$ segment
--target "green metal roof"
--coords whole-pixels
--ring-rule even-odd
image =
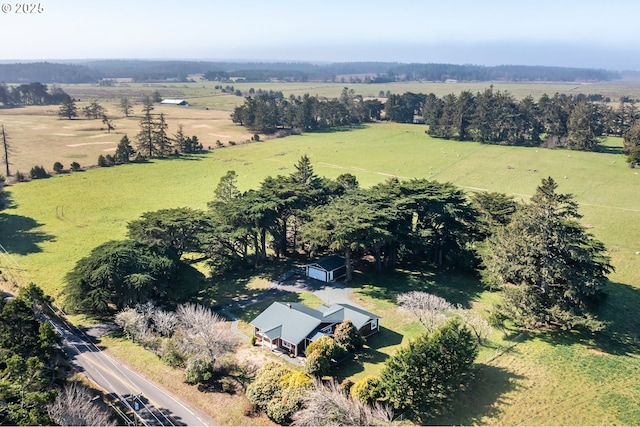
[[[333,255],[326,257],[309,264],[307,265],[313,266],[317,266],[321,268],[326,271],[332,271],[345,266],[345,258],[339,255]]]
[[[328,324],[339,323],[345,320],[350,320],[356,328],[360,329],[371,319],[380,319],[380,317],[363,309],[347,304],[335,304],[331,306],[321,305],[317,310],[299,303],[292,303],[274,302],[251,322],[251,325],[260,329],[261,333],[270,339],[280,338],[296,345],[306,338],[313,340],[318,337],[317,333],[321,324]]]

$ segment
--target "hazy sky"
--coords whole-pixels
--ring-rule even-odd
[[[538,0],[534,1],[518,0],[414,0],[343,0],[339,1],[271,0],[254,1],[244,0],[46,0],[40,3],[45,8],[42,14],[16,14],[16,4],[0,0],[0,59],[170,58],[175,59],[300,61],[376,61],[468,63],[488,65],[509,64],[573,66],[613,69],[640,69],[640,0]]]

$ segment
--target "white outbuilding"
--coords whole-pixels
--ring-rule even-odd
[[[346,271],[345,258],[339,255],[332,255],[305,265],[305,272],[307,277],[308,277],[326,282],[332,282],[346,276]]]

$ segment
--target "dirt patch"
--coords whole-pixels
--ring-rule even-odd
[[[600,349],[593,347],[588,348],[588,350],[590,353],[601,356],[605,356],[609,354],[608,353]]]

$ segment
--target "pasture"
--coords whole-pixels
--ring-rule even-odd
[[[1,242],[12,257],[0,257],[3,277],[35,282],[58,299],[66,275],[76,261],[107,240],[124,238],[127,223],[147,211],[182,206],[205,209],[221,176],[229,170],[236,170],[240,189],[255,188],[266,176],[291,173],[298,158],[307,153],[317,174],[333,178],[344,172],[355,174],[362,186],[370,186],[396,175],[399,179],[426,178],[451,182],[469,191],[500,191],[526,201],[543,177],[552,176],[559,184],[559,192],[575,194],[584,223],[609,249],[616,272],[610,276],[609,295],[599,315],[610,323],[605,333],[596,336],[532,334],[505,341],[496,330],[488,346],[481,350],[475,382],[458,399],[450,416],[435,421],[439,424],[549,425],[640,424],[640,335],[640,322],[635,314],[640,303],[640,222],[639,173],[627,167],[623,155],[482,145],[476,143],[436,140],[424,134],[425,126],[376,123],[359,129],[311,134],[214,149],[205,154],[66,174],[7,187],[9,208],[0,213]],[[395,294],[413,289],[425,289],[483,313],[498,297],[480,286],[472,276],[401,271],[379,275],[371,274],[365,266],[355,279],[355,298],[366,308],[380,312],[386,332],[371,343],[371,350],[360,363],[346,366],[340,376],[356,379],[379,370],[378,362],[420,331],[415,321],[398,311],[394,303]],[[49,169],[55,160],[67,165],[74,159],[82,164],[113,148],[119,139],[99,129],[100,121],[59,119],[38,106],[0,112],[0,122],[4,123],[21,155],[34,152],[24,165],[42,164]],[[155,112],[164,111],[172,133],[180,122],[188,135],[196,134],[207,147],[225,134],[232,140],[244,141],[251,136],[228,121],[228,113],[200,108],[156,107]],[[200,297],[213,304],[231,300],[235,294],[250,294],[265,285],[252,277],[213,284],[225,292],[204,292]],[[138,119],[118,117],[116,132],[136,135]],[[165,368],[145,359],[148,372],[158,372]],[[607,140],[613,151],[622,144],[619,139]],[[115,111],[115,99],[103,102],[109,111]],[[18,142],[23,135],[35,145],[26,146]],[[240,417],[229,422],[251,423]],[[20,269],[8,268],[15,260]],[[11,128],[28,120],[15,132]]]

